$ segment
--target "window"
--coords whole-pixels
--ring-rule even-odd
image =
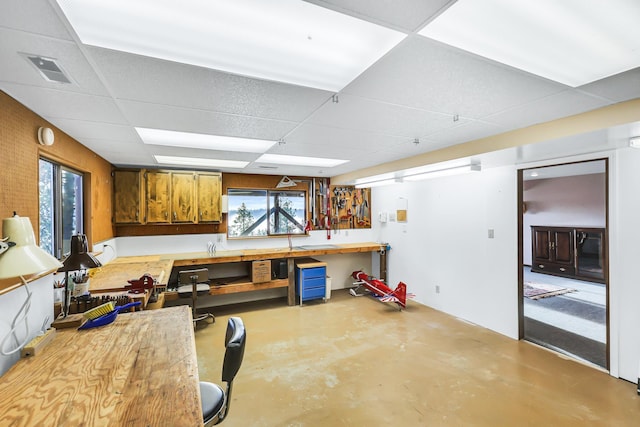
[[[229,237],[251,237],[296,234],[305,234],[306,210],[306,193],[302,191],[227,189],[228,198],[227,233]]]
[[[62,259],[64,255],[70,252],[70,245],[71,235],[83,233],[83,174],[46,159],[39,159],[39,226],[40,246],[57,258]]]

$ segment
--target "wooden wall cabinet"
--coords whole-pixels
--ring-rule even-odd
[[[197,196],[198,216],[197,221],[200,223],[220,222],[222,218],[221,208],[222,176],[220,173],[197,173]]]
[[[171,223],[196,223],[195,187],[196,174],[192,172],[171,172]]]
[[[605,244],[604,240],[605,234],[603,228],[532,226],[532,261],[531,270],[538,273],[544,273],[604,283],[605,279]]]
[[[142,170],[120,170],[114,171],[114,221],[115,225],[140,224],[158,225],[163,224],[178,224],[219,223],[222,218],[221,207],[222,173],[208,172],[153,170]]]
[[[171,223],[170,212],[171,209],[170,204],[171,176],[170,172],[160,171],[145,171],[146,191],[146,223]]]
[[[141,170],[115,170],[114,175],[114,216],[113,220],[115,224],[140,224],[144,222],[142,214],[144,204],[143,177]]]

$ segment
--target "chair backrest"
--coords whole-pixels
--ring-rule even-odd
[[[218,416],[218,420],[216,424],[222,422],[226,417],[230,406],[233,381],[241,366],[243,359],[246,340],[246,331],[242,319],[238,317],[229,317],[225,339],[225,347],[226,347],[222,371],[222,380],[227,383],[227,388],[225,394],[223,406]]]
[[[194,278],[197,283],[207,283],[209,279],[208,274],[208,268],[201,268],[199,269],[189,270],[185,270],[179,271],[178,275],[178,280],[180,285],[192,284]]]
[[[243,360],[246,338],[246,331],[242,319],[238,317],[229,317],[225,339],[225,345],[226,349],[224,359],[222,373],[222,380],[230,384],[234,379],[239,370]]]

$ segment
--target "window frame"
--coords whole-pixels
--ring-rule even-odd
[[[229,206],[229,211],[226,218],[227,232],[227,239],[234,239],[264,238],[283,237],[290,235],[302,236],[308,234],[305,228],[309,213],[308,206],[308,191],[300,189],[278,189],[256,188],[227,188],[227,194]],[[233,234],[235,217],[231,215],[233,204],[234,192],[243,193],[256,193],[256,197],[260,197],[264,197],[264,215],[254,221],[251,226],[244,230],[243,233],[254,230],[264,222],[266,225],[266,234],[240,235]],[[296,221],[295,227],[285,232],[276,232],[273,229],[273,215],[278,213],[272,211],[278,207],[272,205],[272,199],[278,200],[278,196],[289,194],[303,198],[302,208],[303,210],[303,217],[300,222]],[[289,215],[288,211],[280,210],[286,219]],[[259,193],[264,193],[263,196]]]
[[[85,226],[85,215],[86,209],[85,190],[86,174],[79,170],[52,159],[41,155],[38,160],[39,210],[39,232],[38,239],[41,248],[43,244],[43,222],[41,162],[45,162],[51,165],[52,170],[51,189],[52,194],[51,197],[52,235],[51,239],[52,251],[47,247],[42,248],[58,259],[62,260],[71,248],[65,248],[65,242],[70,242],[71,236],[75,234],[84,234]],[[75,201],[79,199],[79,203],[73,210],[73,225],[68,239],[64,240],[63,185],[63,173],[75,174],[79,179],[79,188],[74,188],[73,192]]]

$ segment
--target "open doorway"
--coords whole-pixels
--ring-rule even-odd
[[[519,170],[520,232],[519,316],[520,338],[607,369],[609,365],[608,324],[608,260],[607,253],[608,193],[608,159],[589,161]]]

